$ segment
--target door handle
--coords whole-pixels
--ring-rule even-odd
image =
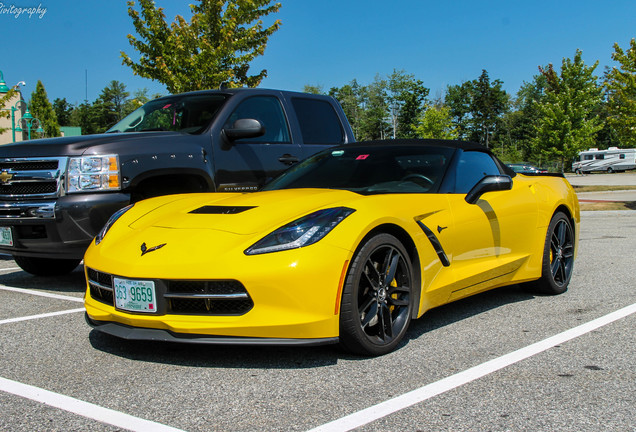
[[[293,165],[293,164],[298,162],[299,161],[298,157],[289,154],[285,154],[278,158],[280,162],[286,165]]]

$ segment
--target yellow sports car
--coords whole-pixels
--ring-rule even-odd
[[[425,140],[395,140],[352,144],[326,150],[296,165],[255,193],[214,193],[165,196],[142,201],[115,214],[95,239],[85,256],[87,321],[94,329],[123,338],[223,344],[298,344],[313,345],[339,342],[347,351],[365,355],[382,355],[397,347],[411,322],[431,308],[503,285],[526,283],[542,293],[557,294],[567,290],[577,250],[580,214],[576,194],[562,175],[517,175],[481,146],[457,141]]]

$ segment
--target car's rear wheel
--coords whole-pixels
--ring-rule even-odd
[[[400,241],[390,234],[379,234],[369,239],[358,251],[353,259],[345,281],[340,314],[340,343],[348,351],[363,355],[381,355],[392,351],[399,343],[406,333],[412,314],[414,281],[412,267],[408,253]]]
[[[575,237],[573,227],[569,218],[563,212],[557,212],[553,217],[548,228],[544,248],[542,271],[542,275],[540,279],[530,284],[536,291],[547,294],[560,294],[566,291],[573,272],[574,262]]]
[[[17,256],[13,256],[14,260],[18,266],[28,273],[39,276],[55,276],[69,273],[77,267],[81,261],[80,259],[55,259],[35,257]]]

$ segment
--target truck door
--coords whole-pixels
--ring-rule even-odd
[[[302,158],[301,148],[298,143],[294,144],[290,132],[288,121],[280,101],[277,97],[268,95],[260,95],[250,97],[242,101],[231,113],[224,123],[224,128],[231,128],[238,119],[257,119],[264,127],[265,131],[264,135],[254,138],[236,140],[228,145],[219,147],[215,146],[213,155],[216,169],[216,183],[217,191],[252,191],[258,189],[268,180]]]

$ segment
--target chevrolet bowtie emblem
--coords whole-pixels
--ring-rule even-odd
[[[6,183],[11,179],[13,178],[13,174],[12,174],[7,171],[2,171],[0,174],[0,182],[5,183]]]
[[[141,256],[145,255],[147,253],[158,250],[166,245],[166,243],[161,244],[150,248],[147,248],[147,246],[145,242],[141,244]]]

